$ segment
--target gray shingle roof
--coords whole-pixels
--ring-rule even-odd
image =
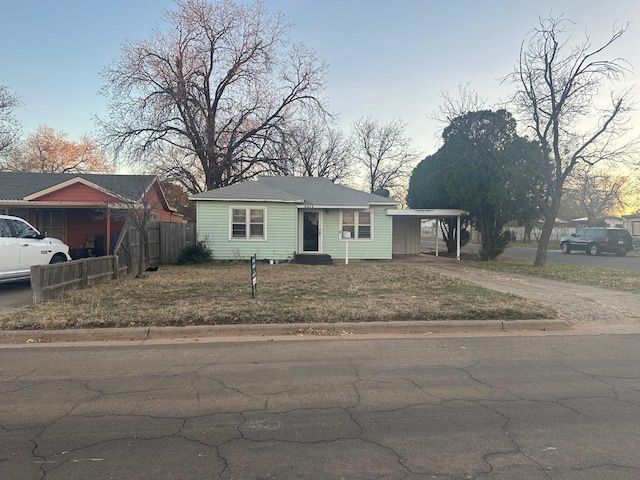
[[[329,179],[320,177],[264,176],[256,180],[208,191],[203,193],[191,196],[192,200],[241,201],[292,202],[319,207],[367,207],[373,204],[394,206],[400,203],[392,199],[377,195],[364,192],[333,183]]]
[[[101,187],[119,196],[129,199],[139,199],[155,179],[155,175],[122,175],[100,174],[76,174],[54,173],[10,172],[0,172],[0,201],[15,200],[21,200],[28,196],[72,179],[80,177]]]
[[[195,200],[246,201],[262,201],[299,203],[303,202],[302,198],[272,188],[258,181],[248,181],[212,190],[191,196],[190,198]]]

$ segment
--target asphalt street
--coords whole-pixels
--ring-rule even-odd
[[[554,263],[576,265],[603,268],[611,268],[634,271],[640,271],[640,256],[630,255],[623,257],[617,257],[612,254],[603,254],[596,256],[592,256],[582,252],[575,252],[568,254],[564,254],[559,250],[549,250],[547,253],[547,263]],[[522,259],[535,259],[535,249],[531,248],[511,247],[504,252],[503,256]]]
[[[538,335],[534,336],[450,337],[428,335],[378,338],[347,337],[199,342],[164,345],[43,345],[0,348],[0,478],[16,480],[47,479],[409,479],[640,479],[640,335]]]

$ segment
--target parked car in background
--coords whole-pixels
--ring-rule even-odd
[[[30,279],[30,270],[32,265],[37,265],[63,262],[71,260],[68,246],[58,239],[48,237],[40,232],[22,218],[0,214],[0,283],[26,279]]]
[[[581,228],[571,235],[567,236],[561,238],[560,246],[563,253],[568,254],[575,250],[583,251],[591,255],[598,255],[601,253],[613,253],[618,256],[624,256],[628,252],[633,250],[633,238],[628,230],[622,229],[601,227],[603,228]]]

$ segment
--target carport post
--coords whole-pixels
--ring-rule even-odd
[[[435,256],[438,257],[438,236],[440,224],[440,220],[436,218],[435,221]]]
[[[457,215],[457,259],[459,262],[461,256],[460,252],[461,246],[461,217]]]

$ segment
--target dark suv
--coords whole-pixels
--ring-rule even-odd
[[[574,250],[580,250],[592,255],[598,255],[601,253],[614,253],[618,256],[624,256],[629,251],[633,250],[633,238],[630,233],[626,229],[606,228],[581,228],[575,233],[569,236],[562,237],[560,245],[562,252],[567,254]]]

